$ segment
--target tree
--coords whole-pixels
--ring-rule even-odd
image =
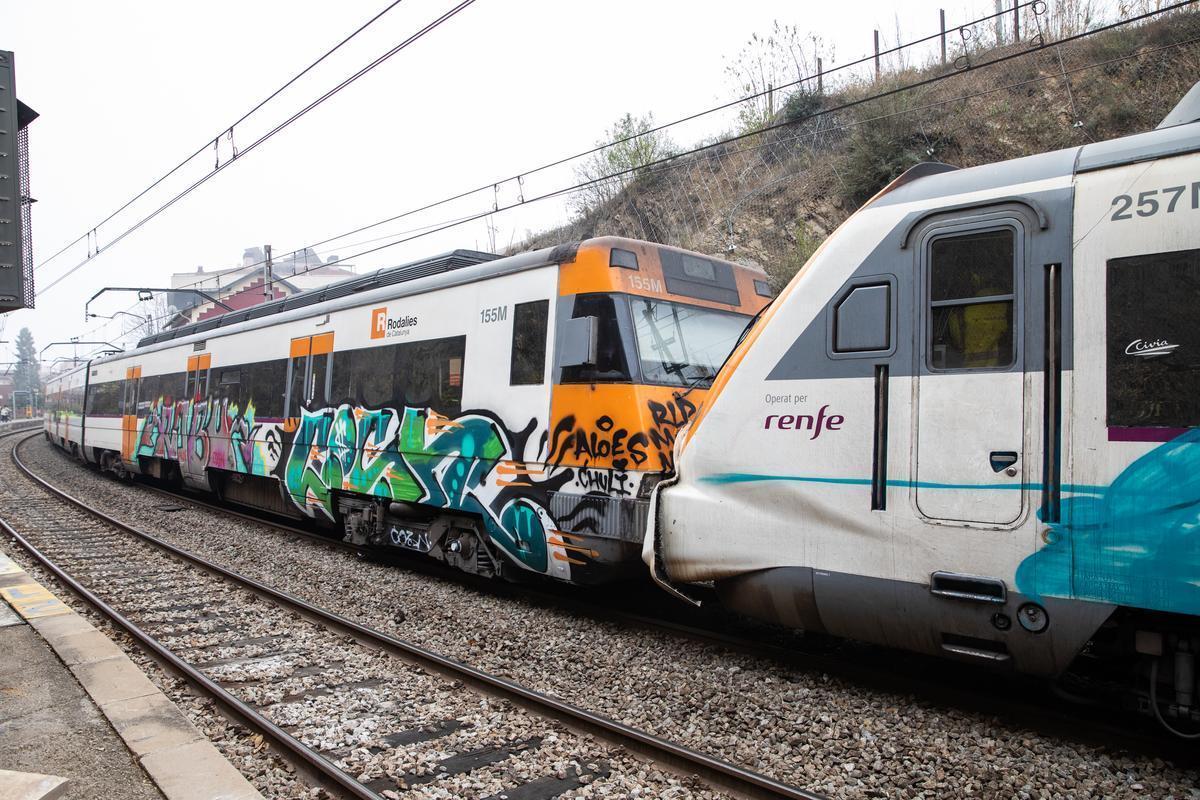
[[[826,65],[832,64],[832,48],[827,54],[822,39],[814,34],[804,36],[795,25],[783,25],[776,21],[770,33],[764,37],[754,33],[740,51],[726,64],[725,72],[741,96],[761,95],[745,102],[738,108],[740,132],[756,131],[774,122],[777,114],[789,100],[792,107],[812,105],[811,97],[817,94],[816,76],[818,57],[824,57]],[[787,90],[779,88],[806,78],[814,78]],[[795,99],[797,95],[805,98],[805,103]]]
[[[30,403],[34,403],[34,398],[40,396],[41,389],[40,374],[40,368],[32,334],[28,328],[22,328],[18,334],[16,341],[16,347],[17,363],[14,372],[14,392],[29,392],[28,398]]]
[[[614,198],[622,190],[643,173],[646,166],[670,155],[674,147],[668,136],[660,131],[654,131],[654,118],[652,113],[638,118],[627,112],[606,131],[605,139],[596,143],[599,149],[574,169],[579,183],[592,182],[573,197],[572,203],[577,213],[584,215]]]

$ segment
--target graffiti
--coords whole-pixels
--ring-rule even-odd
[[[550,457],[551,462],[558,466],[566,457],[585,466],[597,460],[611,460],[615,468],[623,470],[628,468],[631,460],[635,467],[645,462],[649,456],[646,450],[648,439],[644,433],[638,432],[631,435],[627,429],[616,427],[611,417],[606,415],[598,417],[591,427],[575,426],[575,416],[567,416],[556,426]]]
[[[649,432],[649,442],[656,452],[659,462],[658,467],[665,473],[674,473],[673,449],[678,433],[695,415],[697,408],[684,394],[676,394],[670,402],[662,403],[653,400],[647,401],[651,419],[651,428]]]
[[[141,421],[133,456],[146,456],[178,461],[186,473],[199,474],[210,467],[250,474],[269,475],[278,461],[278,444],[272,458],[270,442],[278,440],[274,425],[256,424],[253,403],[247,403],[244,411],[228,400],[211,399],[197,402],[159,397],[148,405],[145,417]]]
[[[396,546],[402,547],[424,553],[428,553],[432,547],[428,530],[414,530],[402,527],[392,526],[389,531],[389,537],[392,544]]]
[[[1015,573],[1018,589],[1032,596],[1072,597],[1189,614],[1200,614],[1200,587],[1194,581],[1200,570],[1200,540],[1194,533],[1200,521],[1200,429],[1192,429],[1132,462],[1108,487],[1072,487],[1072,495],[1062,501],[1062,522],[1050,523],[1045,545],[1022,562]]]
[[[527,496],[516,496],[518,490],[528,494],[533,483],[522,483],[520,488],[488,480],[500,461],[513,456],[515,435],[508,434],[495,420],[481,414],[467,414],[451,420],[428,409],[371,409],[345,404],[338,407],[304,411],[283,468],[283,480],[295,504],[307,514],[334,518],[334,490],[348,491],[479,515],[488,538],[528,567],[544,573],[548,567],[547,531],[554,528],[545,510]],[[555,488],[554,481],[537,486],[539,491]]]
[[[618,496],[629,496],[633,493],[635,486],[627,471],[595,469],[580,467],[575,470],[573,486],[585,493],[594,492]]]

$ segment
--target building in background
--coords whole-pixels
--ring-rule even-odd
[[[235,310],[245,309],[255,305],[324,286],[355,275],[352,265],[338,263],[338,256],[331,256],[323,261],[315,252],[307,248],[290,254],[273,263],[271,269],[272,281],[268,287],[264,268],[265,254],[262,246],[245,249],[240,266],[215,270],[198,267],[196,271],[172,274],[170,286],[175,289],[189,288],[204,291]],[[225,309],[191,292],[169,292],[167,302],[175,312],[166,327],[177,327],[225,313]]]

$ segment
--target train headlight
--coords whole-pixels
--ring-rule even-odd
[[[1020,625],[1026,630],[1032,633],[1040,633],[1048,627],[1049,621],[1047,612],[1040,606],[1034,603],[1025,603],[1019,607],[1017,615]]]

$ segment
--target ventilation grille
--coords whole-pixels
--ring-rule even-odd
[[[596,495],[585,495],[568,492],[550,492],[550,513],[564,532],[601,537],[639,543],[643,540],[648,514],[649,500],[626,498],[613,498]]]
[[[256,305],[249,311],[232,312],[143,338],[137,344],[141,347],[258,318],[316,304],[358,292],[400,283],[498,259],[501,255],[469,250],[456,250],[450,253],[392,268],[382,269],[367,275],[354,277],[329,286],[293,295],[284,299]]]
[[[33,308],[35,303],[34,268],[31,227],[31,210],[33,201],[31,195],[29,168],[28,127],[18,129],[17,138],[18,185],[21,221],[20,225],[24,307]]]

